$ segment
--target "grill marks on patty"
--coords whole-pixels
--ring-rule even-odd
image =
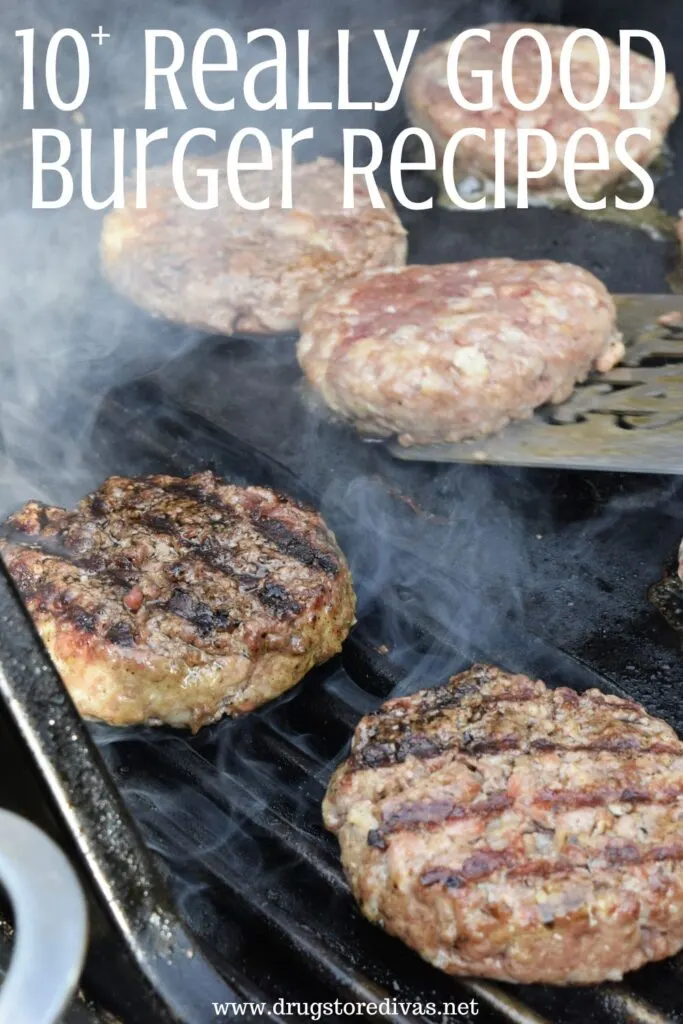
[[[67,544],[59,533],[34,534],[19,523],[5,523],[0,526],[0,549],[10,545],[19,545],[25,552],[33,552],[37,557],[34,562],[19,558],[10,571],[15,584],[24,601],[31,604],[37,612],[56,612],[78,632],[87,636],[96,634],[98,630],[98,608],[85,608],[77,601],[70,586],[63,587],[56,583],[50,570],[52,564],[64,563],[73,568],[74,576],[81,571],[99,571],[99,566],[91,566],[91,559],[79,557]],[[36,511],[41,528],[47,528],[51,523],[45,509],[37,507]]]
[[[171,597],[164,607],[168,611],[191,623],[202,637],[206,637],[216,630],[233,630],[240,624],[232,619],[224,610],[214,610],[206,603],[195,599],[187,591],[175,587]]]
[[[425,760],[439,757],[448,752],[478,757],[495,754],[564,753],[585,753],[612,752],[625,754],[636,753],[672,754],[677,752],[674,747],[659,742],[647,747],[640,746],[637,741],[627,737],[619,737],[603,742],[563,744],[543,739],[532,740],[526,743],[513,736],[492,740],[477,740],[465,734],[461,737],[453,736],[435,741],[410,731],[404,738],[394,743],[370,743],[354,757],[355,768],[375,768],[401,764],[410,756]]]
[[[317,514],[273,491],[225,486],[210,472],[185,479],[152,477],[129,480],[113,478],[71,512],[32,502],[1,526],[0,547],[11,554],[10,570],[23,597],[33,610],[57,616],[88,637],[99,632],[118,648],[133,648],[138,641],[140,619],[158,610],[187,624],[200,642],[236,632],[242,622],[255,617],[282,624],[300,615],[305,606],[284,580],[291,578],[294,591],[302,586],[302,576],[314,583],[319,576],[335,578],[341,569],[336,550]],[[82,589],[104,596],[101,602],[89,599],[84,607],[71,592]],[[291,527],[278,516],[295,514],[299,528]],[[309,519],[310,536],[300,532],[300,522]],[[111,603],[120,608],[116,620],[112,622]],[[225,584],[229,584],[232,600],[225,601]],[[193,593],[198,589],[208,591],[206,599]],[[209,598],[212,591],[220,595],[218,602]],[[98,581],[93,592],[89,578]]]
[[[368,845],[387,849],[386,837],[394,833],[405,831],[416,831],[449,822],[474,817],[486,817],[500,813],[513,805],[515,801],[504,792],[502,792],[466,806],[447,799],[425,800],[421,802],[410,802],[384,813],[382,827],[371,830],[368,834]]]
[[[448,825],[474,819],[484,822],[510,812],[530,818],[525,834],[543,833],[542,818],[553,820],[552,836],[559,816],[586,810],[598,813],[618,807],[617,818],[637,808],[679,809],[683,823],[683,746],[667,726],[648,717],[637,703],[591,691],[580,695],[568,689],[548,690],[544,684],[508,675],[489,666],[476,666],[444,686],[390,702],[360,723],[346,770],[349,785],[363,789],[363,779],[368,779],[368,792],[373,793],[372,775],[377,775],[380,825],[367,831],[367,846],[386,852],[394,838],[404,833],[436,834]],[[683,842],[636,842],[611,838],[586,845],[574,839],[569,855],[531,857],[519,844],[519,834],[510,848],[500,850],[483,845],[458,865],[430,864],[419,873],[421,885],[461,889],[504,872],[507,878],[566,876],[580,870],[683,860]],[[449,770],[460,765],[477,779],[473,801],[449,797]],[[519,795],[508,792],[523,762],[538,758],[538,779]],[[561,783],[558,756],[573,758],[578,776],[589,780],[585,786],[566,786]],[[609,774],[602,778],[596,761],[602,754],[610,758]],[[487,783],[488,760],[497,783]],[[647,763],[646,778],[639,779],[640,765]],[[425,791],[423,797],[415,798],[416,789]]]
[[[638,704],[593,690],[582,693],[556,688],[488,666],[476,666],[443,686],[390,701],[358,723],[350,758],[336,770],[324,802],[325,825],[338,834],[345,872],[364,913],[446,972],[530,983],[589,983],[618,977],[648,961],[672,954],[683,947],[683,744],[667,724],[651,717]]]
[[[601,857],[579,864],[567,857],[561,857],[531,861],[521,854],[516,854],[510,851],[481,850],[466,859],[458,870],[445,867],[434,867],[426,870],[419,876],[422,886],[442,885],[450,889],[461,889],[478,882],[493,878],[499,870],[504,870],[509,878],[522,880],[534,877],[544,879],[561,876],[568,877],[580,870],[593,871],[623,865],[637,866],[668,861],[683,862],[683,843],[658,846],[642,851],[633,843],[619,844],[608,841]]]
[[[355,601],[350,573],[337,543],[318,513],[263,487],[234,487],[209,472],[183,479],[162,475],[133,479],[112,477],[71,511],[30,502],[8,520],[0,537],[0,553],[24,597],[27,608],[66,686],[81,714],[117,725],[165,724],[194,730],[228,715],[246,714],[291,688],[314,666],[337,654],[354,621]],[[287,531],[276,531],[277,544],[254,525],[255,515],[261,523],[276,519]]]
[[[202,561],[210,568],[237,581],[240,591],[253,593],[262,606],[280,619],[297,615],[302,607],[281,585],[271,582],[266,573],[262,571],[248,573],[240,572],[222,546],[218,537],[212,534],[199,540],[184,535],[181,526],[170,517],[146,512],[141,518],[141,522],[151,533],[169,537],[186,552]],[[273,527],[272,532],[277,537],[288,534],[290,539],[287,547],[274,542],[277,549],[307,566],[321,567],[324,562],[333,576],[339,572],[339,564],[336,560],[317,551],[305,540],[286,528],[284,524],[259,519],[252,515],[261,534],[268,537],[264,527]],[[235,510],[220,501],[216,495],[208,494],[197,486],[179,484],[171,488],[172,492],[191,502],[217,510],[221,516],[214,520],[214,529],[228,531],[236,524]],[[189,621],[201,622],[206,636],[214,628],[222,628],[221,621],[222,616],[235,627],[236,623],[219,610],[213,611],[205,605],[194,616],[182,614],[170,601],[166,608]],[[206,630],[212,616],[215,625]]]
[[[391,702],[364,720],[365,727],[358,732],[350,761],[350,770],[362,770],[403,764],[409,756],[425,761],[449,755],[454,758],[463,755],[474,758],[498,754],[516,755],[538,753],[586,753],[611,752],[625,755],[647,753],[676,754],[680,752],[678,743],[645,738],[622,729],[598,730],[587,742],[581,733],[569,735],[562,728],[557,729],[557,708],[565,715],[582,708],[588,716],[593,711],[614,711],[614,704],[596,690],[582,695],[566,688],[559,688],[549,692],[543,683],[503,675],[510,683],[500,682],[500,670],[486,666],[475,666],[445,686],[422,692],[402,701]],[[644,713],[638,703],[619,698],[619,713],[627,719],[640,720]],[[534,728],[534,709],[528,706],[535,702],[543,708],[545,715],[538,728]],[[512,732],[505,728],[511,720],[516,727]]]
[[[407,802],[384,812],[381,827],[370,831],[368,837],[368,845],[386,847],[386,837],[400,832],[434,828],[449,822],[478,817],[483,818],[497,815],[514,806],[515,800],[504,790],[483,799],[478,800],[468,805],[447,799],[426,799],[422,801]],[[528,800],[529,804],[559,812],[589,808],[593,809],[617,804],[642,805],[674,805],[683,797],[683,781],[675,785],[661,789],[651,790],[617,786],[597,786],[584,789],[566,790],[543,787]]]
[[[339,570],[338,562],[326,553],[319,550],[308,541],[295,533],[281,521],[277,519],[264,518],[260,510],[251,513],[251,521],[262,536],[284,554],[299,561],[303,565],[321,570],[329,575],[335,576]]]
[[[176,522],[164,516],[146,514],[142,519],[151,531],[175,537],[184,549],[194,554],[213,569],[233,577],[239,582],[241,592],[253,592],[262,605],[279,619],[297,615],[301,610],[301,604],[292,597],[282,585],[272,582],[263,571],[249,573],[239,572],[231,562],[215,536],[209,536],[197,543],[183,535]],[[309,568],[318,569],[333,577],[338,575],[340,568],[339,561],[327,552],[320,549],[277,518],[269,518],[269,511],[258,508],[249,513],[250,520],[263,538],[279,552]],[[235,509],[221,500],[219,496],[197,485],[180,482],[170,488],[172,492],[192,502],[210,507],[220,513],[215,526],[228,530],[237,520]],[[303,506],[278,493],[276,497],[280,504],[291,505],[302,511]]]

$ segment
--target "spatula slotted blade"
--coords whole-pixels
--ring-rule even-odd
[[[404,447],[394,440],[387,444],[392,455],[408,461],[457,462],[631,472],[683,474],[683,295],[616,295],[619,325],[628,350],[621,364],[605,375],[594,374],[583,384],[577,386],[571,398],[561,405],[543,407],[529,420],[512,424],[493,437],[457,443]]]

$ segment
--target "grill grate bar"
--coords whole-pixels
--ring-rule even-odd
[[[671,1002],[665,968],[655,965],[621,985],[568,990],[507,986],[446,977],[362,918],[340,872],[336,844],[321,828],[320,803],[330,772],[347,751],[350,734],[359,717],[395,692],[404,693],[442,680],[479,658],[582,690],[592,686],[622,694],[623,690],[574,657],[528,631],[520,616],[506,617],[506,590],[477,594],[452,575],[440,579],[425,550],[422,559],[398,533],[380,538],[393,553],[397,579],[383,588],[376,607],[367,609],[369,598],[363,596],[359,623],[339,658],[310,674],[301,686],[268,707],[234,723],[223,722],[189,740],[173,741],[158,732],[111,747],[133,766],[122,781],[145,836],[167,865],[174,889],[182,900],[184,884],[197,885],[223,939],[214,943],[216,962],[229,955],[230,929],[249,921],[249,933],[263,936],[264,947],[279,949],[306,982],[350,999],[371,1000],[401,993],[409,1000],[452,1000],[457,993],[472,995],[481,1001],[481,1020],[505,1020],[527,1024],[572,1024],[586,1020],[662,1024],[679,1020]],[[222,475],[243,475],[295,493],[291,483],[278,478],[277,465],[232,443],[228,434],[216,442],[202,423],[190,424],[183,415],[165,456],[171,472],[184,473],[211,464]],[[143,430],[135,408],[127,419],[135,444],[144,448],[149,434],[157,457],[164,449],[156,415],[143,410]],[[329,520],[343,545],[353,511],[342,503]],[[135,790],[141,782],[148,796],[146,803]],[[201,935],[202,920],[188,915]],[[650,986],[655,1002],[640,994]]]
[[[237,813],[268,832],[271,837],[279,842],[286,851],[305,860],[327,884],[340,892],[349,892],[338,862],[321,849],[322,829],[317,829],[318,837],[303,825],[300,817],[281,812],[277,802],[268,799],[268,794],[248,785],[236,771],[209,772],[202,766],[201,777],[192,761],[193,752],[187,747],[184,756],[173,758],[173,769],[186,777],[190,785],[198,787],[222,812],[232,817]],[[308,821],[315,821],[310,812],[316,805],[312,804],[306,808]]]
[[[326,884],[338,893],[349,894],[338,860],[322,843],[326,838],[320,825],[317,837],[294,816],[282,814],[265,787],[261,790],[246,785],[237,770],[218,772],[202,766],[200,777],[192,751],[186,750],[169,758],[152,753],[153,763],[148,763],[147,770],[156,801],[150,804],[148,796],[135,789],[128,793],[136,802],[138,816],[155,812],[173,799],[179,799],[192,793],[201,793],[201,808],[205,815],[200,819],[196,800],[187,830],[183,828],[183,813],[167,816],[168,828],[176,832],[181,843],[210,847],[224,844],[213,828],[222,824],[226,833],[246,821],[267,836],[270,843],[277,842],[288,859],[298,858],[306,862]],[[308,821],[316,822],[315,803],[306,808]],[[203,834],[191,825],[199,819],[206,823]],[[166,777],[173,778],[172,786],[164,787],[160,780]]]
[[[661,1012],[641,997],[627,990],[623,985],[604,986],[599,990],[604,1008],[607,1012],[620,1017],[631,1024],[671,1024],[672,1020],[680,1021],[680,1014],[673,1017]]]
[[[500,1013],[511,1024],[550,1024],[549,1018],[540,1015],[516,999],[489,982],[466,981],[467,989],[478,997],[490,1007]]]
[[[303,924],[288,912],[281,909],[272,901],[250,890],[248,886],[239,886],[233,877],[223,875],[224,864],[209,857],[199,856],[199,860],[212,879],[221,872],[224,891],[221,896],[227,904],[253,920],[259,920],[269,934],[277,933],[281,942],[301,957],[306,965],[313,966],[320,980],[333,985],[336,994],[340,992],[350,1001],[377,1003],[393,998],[415,1003],[427,1001],[420,993],[393,993],[350,966],[349,949],[342,949],[341,953],[322,939],[314,923]],[[460,1001],[460,990],[464,1001],[467,995],[475,995],[496,1015],[491,1020],[511,1021],[515,1024],[550,1024],[549,1020],[524,1006],[522,1002],[494,984],[449,978],[445,980],[445,991],[439,993],[442,1001]],[[420,1024],[428,1019],[398,1012],[387,1018],[394,1024]],[[473,1024],[478,1017],[464,1017]]]
[[[296,873],[303,863],[309,875],[305,884],[310,887],[314,877],[317,896],[307,901],[297,901],[298,880],[282,883],[277,875],[273,881],[277,892],[261,890],[249,875],[249,857],[242,858],[236,870],[232,862],[226,867],[224,843],[199,852],[198,860],[206,874],[207,884],[221,889],[220,900],[241,907],[243,913],[257,917],[309,965],[313,964],[320,979],[329,982],[332,971],[339,987],[337,972],[348,972],[358,948],[352,936],[334,935],[334,947],[330,947],[330,936],[320,933],[321,923],[319,911],[323,899],[341,898],[346,906],[342,912],[352,918],[351,928],[371,929],[359,916],[332,852],[327,852],[328,840],[319,824],[321,785],[308,786],[295,757],[295,775],[306,794],[295,785],[295,799],[286,791],[284,804],[297,806],[298,813],[285,812],[278,802],[279,786],[265,775],[256,772],[253,780],[246,781],[239,761],[244,747],[229,742],[236,723],[228,723],[224,740],[228,751],[219,769],[185,742],[176,750],[173,744],[154,744],[155,764],[145,766],[155,780],[184,777],[192,789],[197,788],[225,818],[227,828],[242,828],[241,819],[246,818],[263,838],[251,834],[249,839],[263,847],[277,844],[281,849],[275,863],[296,863],[292,868]],[[580,1000],[588,1013],[636,1024],[663,1024],[675,1020],[623,985],[611,985],[582,990],[571,998]],[[454,985],[475,996],[507,1021],[541,1024],[549,1020],[540,1008],[524,1006],[524,997],[512,996],[503,988],[491,983],[440,978],[436,983],[442,987]],[[276,736],[280,748],[294,756],[298,750],[298,736],[281,734],[277,724],[280,716],[291,712],[295,703],[311,701],[311,690],[320,688],[321,680],[305,684],[294,696],[268,710],[269,737],[260,737],[266,765],[274,763],[267,753],[271,736]],[[345,977],[345,990],[351,998],[368,999],[377,993],[376,983],[354,969],[352,985]],[[156,850],[172,862],[176,845],[152,821],[149,838]],[[180,846],[196,838],[196,833],[176,817],[171,824],[180,834]],[[368,702],[378,704],[381,698],[363,691],[357,674],[343,683],[366,694]],[[376,964],[371,976],[390,968],[393,951],[388,951],[386,967]],[[337,670],[327,679],[333,686],[341,683]],[[332,718],[344,710],[340,703],[329,711]],[[278,784],[291,787],[291,779],[285,775]],[[249,757],[253,756],[257,743],[249,745]],[[359,962],[368,963],[365,954]]]
[[[293,915],[290,910],[280,908],[267,894],[256,891],[232,874],[225,871],[225,863],[221,857],[210,854],[201,854],[195,859],[206,872],[207,883],[215,889],[215,880],[218,876],[221,882],[220,903],[234,915],[247,919],[252,927],[260,928],[270,937],[276,936],[280,943],[296,955],[308,969],[313,969],[317,978],[334,990],[336,996],[348,1001],[375,1003],[391,998],[389,990],[372,981],[359,971],[349,965],[345,950],[341,953],[320,939],[317,929],[301,922],[298,915]],[[397,1024],[418,1024],[418,1017],[400,1014],[389,1018]],[[155,841],[154,832],[150,838]]]
[[[323,783],[315,779],[314,773],[320,770],[324,763],[321,759],[314,757],[301,749],[299,742],[293,744],[290,736],[278,730],[275,722],[264,719],[264,733],[262,737],[263,744],[269,748],[272,757],[277,761],[285,763],[289,768],[299,774],[305,782],[318,792],[324,788]]]

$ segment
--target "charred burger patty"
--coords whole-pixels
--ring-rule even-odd
[[[487,976],[509,982],[579,984],[620,978],[625,972],[675,953],[683,946],[683,745],[668,725],[649,716],[639,704],[594,690],[578,693],[486,666],[475,666],[443,686],[391,701],[359,722],[350,757],[334,774],[324,804],[324,823],[338,835],[346,875],[365,915],[449,974]]]
[[[232,486],[208,472],[184,478],[157,475],[136,479],[113,477],[71,511],[30,502],[5,522],[0,547],[1,554],[74,701],[83,715],[120,725],[140,723],[198,727],[223,717],[249,711],[295,685],[310,668],[336,654],[354,621],[355,601],[349,569],[332,535],[318,513],[266,488]]]

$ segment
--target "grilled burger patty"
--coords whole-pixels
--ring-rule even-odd
[[[497,432],[511,420],[528,418],[539,405],[567,400],[576,382],[584,379],[592,368],[608,371],[624,354],[613,300],[602,283],[582,267],[547,260],[527,261],[494,258],[431,266],[417,265],[362,273],[321,297],[305,314],[297,354],[306,376],[332,409],[355,423],[361,431],[378,436],[397,435],[403,444],[457,441]]]
[[[633,136],[627,141],[628,154],[643,167],[649,165],[661,151],[669,126],[679,112],[679,96],[673,76],[667,73],[663,94],[656,104],[644,110],[627,110],[620,107],[620,48],[610,40],[605,40],[610,62],[610,83],[605,99],[594,110],[576,111],[563,96],[559,73],[559,58],[564,43],[574,29],[567,26],[509,23],[482,25],[491,32],[490,41],[473,37],[464,44],[459,61],[459,81],[465,99],[480,104],[482,96],[481,68],[493,71],[493,103],[490,110],[467,110],[456,103],[449,90],[446,73],[448,52],[453,39],[437,43],[417,58],[405,86],[407,112],[412,123],[426,130],[433,140],[440,160],[450,137],[465,127],[484,129],[486,137],[465,136],[456,149],[456,182],[471,175],[490,186],[496,174],[493,131],[497,128],[508,129],[504,166],[506,184],[517,185],[518,149],[513,137],[518,128],[546,129],[557,143],[558,160],[547,176],[528,180],[531,203],[536,198],[567,198],[564,177],[564,156],[570,136],[579,129],[592,128],[601,133],[607,144],[610,163],[606,166],[597,157],[596,141],[587,136],[578,143],[575,160],[585,167],[576,171],[576,186],[585,199],[601,195],[629,174],[615,152],[615,141],[622,130],[633,128],[647,129],[651,137]],[[553,63],[551,89],[545,102],[534,111],[518,111],[506,96],[502,84],[502,54],[508,39],[517,29],[539,29],[548,43]],[[590,102],[599,90],[600,68],[596,46],[591,39],[582,39],[574,46],[571,65],[571,83],[575,95],[580,102]],[[528,36],[517,43],[514,62],[514,87],[520,102],[531,102],[537,97],[541,78],[541,58],[538,44]],[[634,99],[650,97],[656,68],[652,59],[631,51],[629,65]],[[546,149],[542,139],[529,139],[529,167],[539,170],[545,163]]]
[[[337,653],[354,620],[355,600],[349,568],[333,536],[318,513],[266,488],[232,486],[207,471],[184,479],[161,475],[134,479],[112,477],[71,511],[31,501],[4,523],[0,552],[71,695],[82,714],[118,725],[141,723],[199,727],[222,717],[250,711],[295,685],[310,668]]]
[[[364,914],[448,973],[527,983],[581,984],[620,978],[624,972],[675,953],[683,946],[683,745],[668,725],[649,716],[639,704],[593,690],[580,694],[565,688],[550,690],[544,683],[487,666],[476,666],[440,687],[393,700],[359,722],[349,758],[334,774],[323,805],[325,824],[338,835],[345,871]]]
[[[147,209],[135,209],[133,193],[126,208],[109,213],[102,222],[101,257],[105,274],[119,291],[148,312],[203,329],[228,334],[237,330],[250,333],[282,332],[298,328],[302,312],[318,291],[364,268],[403,264],[406,258],[406,233],[385,194],[386,209],[374,209],[366,189],[359,183],[355,186],[354,209],[343,209],[343,168],[328,157],[294,167],[292,173],[292,209],[281,209],[282,159],[276,151],[272,170],[243,172],[240,181],[243,194],[250,203],[270,197],[269,209],[245,210],[234,201],[220,183],[219,207],[200,211],[184,205],[174,190],[170,164],[149,169]],[[188,194],[200,202],[206,193],[206,181],[196,173],[203,169],[225,169],[225,152],[212,158],[188,157],[183,167]]]

